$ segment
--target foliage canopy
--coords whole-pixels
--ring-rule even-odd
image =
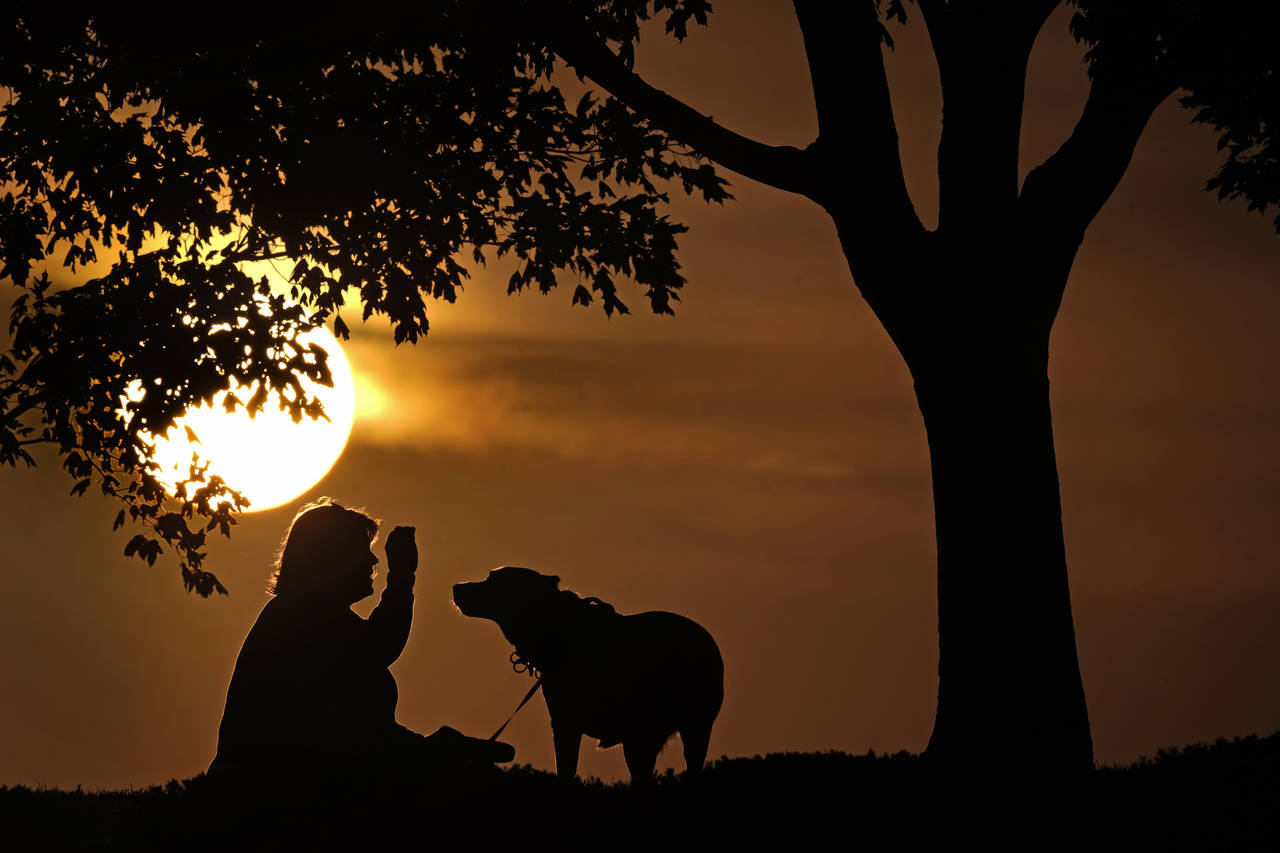
[[[378,313],[392,320],[395,342],[415,342],[428,331],[427,296],[453,302],[473,265],[492,257],[515,259],[508,291],[573,283],[572,302],[627,313],[617,282],[628,277],[640,285],[653,311],[668,314],[683,282],[674,253],[682,226],[663,213],[667,182],[716,202],[728,198],[723,181],[701,157],[636,116],[616,98],[585,92],[570,99],[552,77],[554,53],[513,26],[497,26],[478,4],[440,3],[412,13],[369,20],[302,20],[255,6],[252,27],[178,29],[157,9],[131,7],[106,14],[21,2],[5,13],[0,83],[9,92],[0,123],[0,276],[22,289],[11,314],[11,350],[0,359],[0,463],[34,462],[27,445],[53,443],[82,493],[95,483],[127,504],[120,514],[148,526],[127,548],[154,563],[162,541],[178,552],[186,585],[205,596],[222,585],[202,567],[205,532],[231,526],[244,498],[195,467],[173,510],[147,463],[147,435],[162,433],[190,404],[209,401],[233,379],[260,392],[242,404],[259,411],[269,388],[280,390],[295,419],[321,413],[298,377],[329,381],[323,350],[294,345],[297,333],[326,320],[346,338],[342,308],[357,293],[364,320]],[[599,31],[632,45],[648,4],[623,2],[592,11]],[[276,259],[289,263],[290,303],[245,269],[246,263]],[[690,17],[705,20],[705,3],[659,3],[669,29],[681,35]],[[94,277],[69,287],[50,262]],[[147,392],[120,418],[121,401],[138,381]],[[39,425],[21,417],[34,409]]]

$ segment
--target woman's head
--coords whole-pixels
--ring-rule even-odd
[[[373,566],[379,562],[371,547],[377,535],[379,522],[365,513],[344,507],[325,496],[302,507],[292,521],[280,550],[275,570],[268,580],[268,591],[274,595],[339,595],[354,602],[372,593]]]

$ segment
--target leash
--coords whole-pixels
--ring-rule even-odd
[[[517,713],[532,699],[535,694],[542,686],[542,679],[540,676],[536,682],[507,719],[489,739],[489,741],[496,741]]]

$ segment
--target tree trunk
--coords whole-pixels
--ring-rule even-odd
[[[1025,761],[1028,766],[1054,771],[1087,768],[1092,765],[1092,743],[1077,656],[1066,567],[1059,489],[1050,413],[1046,330],[1044,348],[991,348],[988,338],[977,331],[968,346],[940,348],[944,354],[912,359],[918,400],[925,421],[931,458],[938,556],[939,684],[937,715],[927,754],[963,766],[989,759]]]
[[[871,241],[857,239],[868,223],[835,218],[855,282],[909,365],[927,432],[933,484],[938,563],[939,692],[935,724],[926,754],[961,771],[981,767],[983,762],[1021,763],[1025,772],[1081,770],[1093,766],[1092,741],[1077,655],[1067,575],[1059,487],[1050,411],[1048,372],[1049,337],[1079,240],[1058,240],[1008,227],[1011,238],[994,247],[927,233],[903,241],[890,234]]]

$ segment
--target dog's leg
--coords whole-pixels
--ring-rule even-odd
[[[708,750],[712,726],[714,722],[714,717],[709,720],[700,722],[680,729],[680,734],[686,766],[686,773],[695,774],[702,770]]]
[[[582,733],[579,729],[572,727],[553,727],[553,737],[557,774],[563,778],[575,778],[579,754]]]
[[[657,759],[663,745],[662,741],[651,739],[636,739],[624,741],[623,745],[625,762],[631,777],[632,784],[646,785],[651,783]]]

